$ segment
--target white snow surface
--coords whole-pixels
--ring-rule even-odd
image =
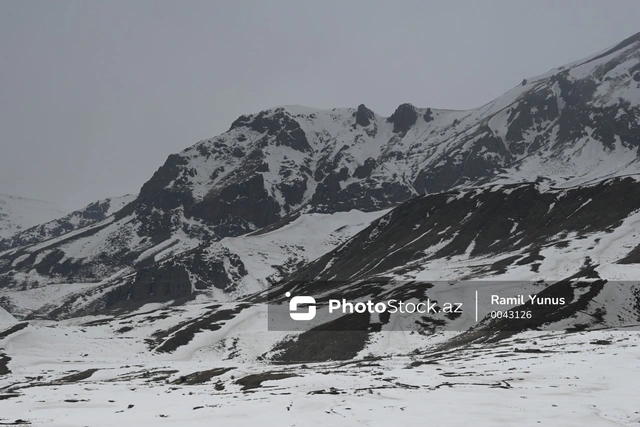
[[[442,351],[435,346],[453,336],[453,332],[426,337],[398,331],[383,333],[354,361],[280,365],[252,362],[224,351],[234,337],[242,337],[249,318],[227,331],[228,337],[210,335],[209,345],[196,353],[183,352],[169,356],[150,354],[140,339],[131,339],[160,326],[163,320],[146,321],[144,312],[133,317],[134,332],[114,333],[115,326],[82,326],[90,318],[58,323],[41,321],[0,340],[0,347],[12,360],[7,364],[13,373],[0,378],[0,391],[9,397],[0,401],[0,423],[11,423],[21,418],[34,426],[60,427],[137,425],[198,426],[222,425],[227,426],[283,425],[316,426],[320,423],[341,426],[361,425],[382,426],[405,424],[426,425],[625,426],[637,425],[640,420],[635,396],[640,373],[640,336],[637,332],[604,330],[568,334],[557,332],[526,332],[495,344],[473,345]],[[276,340],[279,334],[261,330],[240,344],[240,354],[266,352],[265,342]],[[179,382],[182,376],[218,368],[230,369],[200,384],[190,385]],[[269,375],[255,388],[244,389],[241,381],[250,375]],[[421,346],[418,353],[403,353],[403,343]],[[90,370],[87,377],[78,380],[62,378]],[[185,315],[194,315],[193,307]],[[381,354],[380,348],[392,349]],[[378,357],[366,360],[365,355]]]
[[[0,325],[4,326],[10,324],[15,323],[16,319],[9,313],[3,308],[0,305]]]
[[[0,194],[0,239],[8,237],[16,233],[31,227],[63,216],[68,212],[53,202],[44,201],[14,196],[4,194]]]
[[[281,278],[276,267],[292,264],[305,264],[318,258],[343,243],[368,226],[373,221],[389,212],[388,210],[367,213],[356,210],[352,210],[348,212],[339,212],[332,214],[304,214],[292,222],[274,231],[259,235],[247,235],[236,237],[225,238],[218,242],[212,244],[208,250],[210,254],[218,253],[223,249],[239,256],[246,268],[249,274],[241,279],[238,291],[239,295],[245,295],[264,290],[267,283],[267,278]],[[229,297],[238,297],[236,294]]]

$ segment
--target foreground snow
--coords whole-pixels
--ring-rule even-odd
[[[14,373],[0,378],[0,395],[16,395],[0,401],[0,423],[28,420],[33,426],[70,426],[159,425],[176,426],[219,425],[252,426],[258,423],[266,425],[316,425],[320,422],[340,426],[364,425],[385,426],[407,423],[422,425],[507,425],[584,426],[636,425],[640,420],[635,394],[640,376],[640,337],[637,332],[596,331],[570,334],[560,333],[527,333],[497,344],[438,352],[432,347],[412,356],[401,355],[348,362],[285,366],[238,362],[234,360],[163,361],[142,352],[123,353],[117,357],[106,336],[102,345],[96,338],[91,348],[81,347],[86,338],[79,339],[76,347],[31,341],[31,351],[18,354],[10,350],[30,334],[27,330],[4,343],[14,360],[9,364]],[[232,368],[201,384],[187,385],[188,374],[220,367]],[[60,380],[63,376],[89,369],[98,370],[87,378]],[[86,336],[92,330],[68,326],[67,335]]]

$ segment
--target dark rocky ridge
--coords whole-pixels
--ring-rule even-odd
[[[366,279],[380,276],[414,262],[426,263],[433,259],[441,259],[463,254],[471,247],[470,256],[493,255],[504,253],[521,253],[509,259],[509,264],[535,261],[540,248],[555,244],[562,245],[568,233],[576,232],[578,238],[597,231],[613,229],[632,213],[640,208],[640,182],[634,178],[615,178],[595,185],[563,190],[541,192],[534,183],[506,186],[499,189],[488,187],[480,191],[455,191],[414,198],[402,204],[385,216],[377,220],[347,243],[326,254],[287,279],[293,281]],[[429,256],[423,254],[431,248],[440,246],[443,242],[447,243]]]
[[[418,117],[418,113],[413,105],[406,103],[400,105],[395,111],[386,121],[394,125],[393,129],[393,133],[406,132],[416,123]]]
[[[365,127],[369,126],[375,118],[373,111],[369,110],[364,104],[360,104],[357,109],[355,116],[356,120],[356,124],[360,126]]]

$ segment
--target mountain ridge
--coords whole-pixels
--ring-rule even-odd
[[[8,238],[24,229],[52,220],[64,215],[68,212],[64,209],[53,202],[16,196],[0,193],[0,239]]]
[[[48,240],[77,229],[86,227],[95,222],[102,220],[116,212],[135,199],[135,195],[128,194],[123,196],[106,198],[93,202],[82,208],[55,219],[35,225],[4,238],[0,238],[0,253],[16,247],[30,245]]]

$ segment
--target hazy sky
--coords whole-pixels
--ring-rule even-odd
[[[640,1],[584,0],[540,1],[373,1],[369,0],[311,1],[230,1],[62,1],[0,0],[0,193],[55,201],[67,209],[77,208],[98,199],[137,191],[170,154],[227,130],[236,117],[277,105],[298,104],[324,108],[365,105],[382,115],[390,115],[399,103],[410,102],[421,107],[465,109],[486,103],[528,77],[591,54],[640,31]]]

